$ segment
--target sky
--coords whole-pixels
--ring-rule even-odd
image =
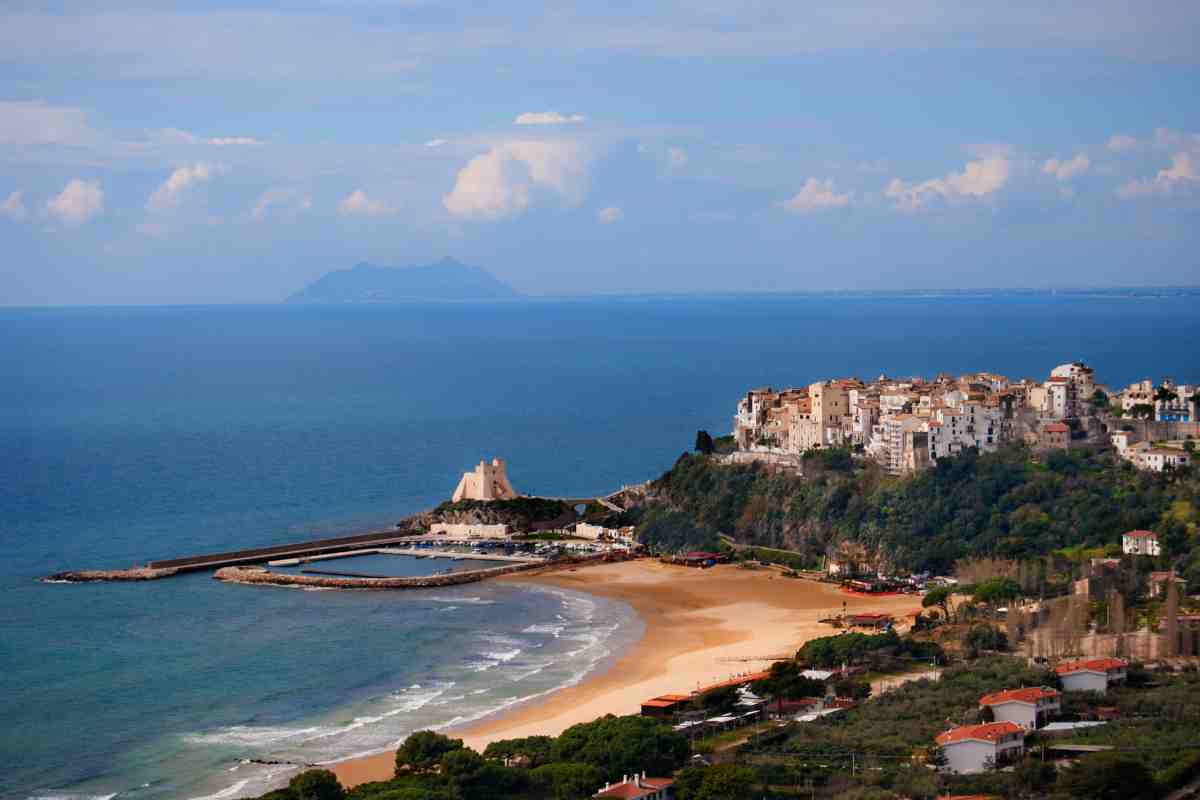
[[[528,294],[1183,285],[1200,284],[1200,8],[1190,0],[981,3],[950,1],[496,3],[359,0],[310,0],[287,5],[238,2],[6,2],[0,5],[0,305],[276,302],[326,272],[363,261],[403,267],[451,257],[480,266]]]

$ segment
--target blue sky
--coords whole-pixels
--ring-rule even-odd
[[[1191,2],[994,3],[906,2],[508,4],[313,0],[280,8],[243,3],[9,3],[0,20],[0,304],[274,302],[324,272],[363,260],[405,266],[452,256],[484,267],[531,295],[618,292],[1192,284],[1200,275],[1200,10]]]

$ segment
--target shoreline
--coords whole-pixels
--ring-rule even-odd
[[[805,641],[837,632],[816,620],[845,608],[851,611],[886,611],[899,617],[920,608],[919,596],[862,597],[844,594],[835,585],[783,577],[772,570],[748,570],[729,565],[698,569],[641,560],[593,566],[574,572],[550,572],[504,576],[497,580],[549,585],[626,603],[634,609],[643,624],[642,637],[579,682],[473,722],[443,731],[481,752],[492,741],[536,735],[556,735],[573,725],[606,715],[638,714],[642,701],[661,694],[686,692],[736,675],[760,670],[772,661],[791,656]],[[327,764],[346,788],[367,782],[391,779],[394,768],[394,751],[389,751]]]

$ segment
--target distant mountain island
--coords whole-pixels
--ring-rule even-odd
[[[351,268],[330,272],[289,297],[285,302],[299,304],[384,303],[416,300],[467,300],[511,298],[519,296],[518,292],[483,269],[446,258],[432,264],[408,267],[391,267],[360,263]]]

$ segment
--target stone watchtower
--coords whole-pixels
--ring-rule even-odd
[[[489,463],[485,460],[481,461],[472,472],[464,473],[452,497],[452,501],[456,502],[463,499],[486,501],[512,499],[519,496],[508,480],[505,463],[502,459],[496,458]]]

